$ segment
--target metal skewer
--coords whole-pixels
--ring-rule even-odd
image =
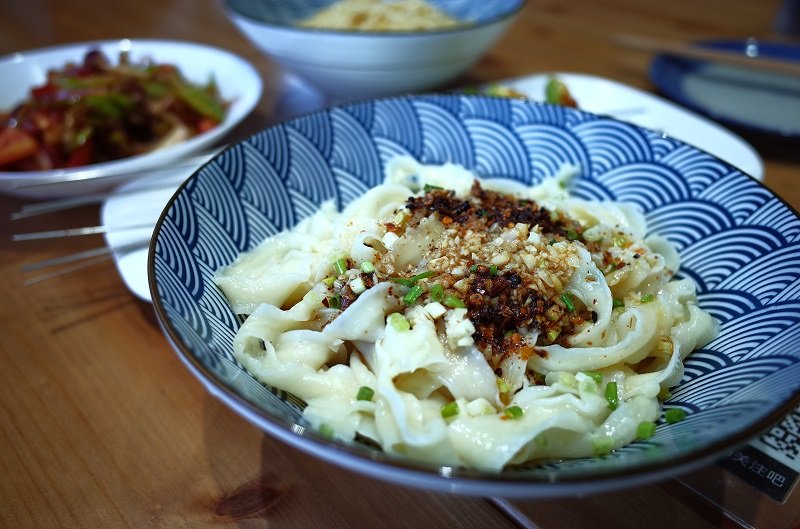
[[[110,231],[120,231],[153,228],[154,223],[140,223],[140,224],[121,226],[109,226],[101,225],[73,228],[13,234],[12,241],[24,241],[68,237],[92,235],[106,233]]]

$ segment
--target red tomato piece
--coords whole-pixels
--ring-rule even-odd
[[[0,166],[8,165],[34,155],[38,149],[38,145],[33,136],[23,131],[12,128],[4,128],[0,130]]]

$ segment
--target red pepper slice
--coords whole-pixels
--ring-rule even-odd
[[[92,160],[93,150],[93,146],[91,140],[88,140],[71,153],[71,154],[64,167],[77,167],[90,164]]]
[[[31,156],[36,153],[38,149],[38,145],[34,137],[27,133],[18,129],[12,128],[4,128],[0,130],[0,167],[17,162]]]

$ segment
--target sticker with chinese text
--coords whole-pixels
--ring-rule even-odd
[[[786,500],[800,473],[800,408],[797,408],[780,423],[742,449],[721,461],[720,465],[780,503]]]

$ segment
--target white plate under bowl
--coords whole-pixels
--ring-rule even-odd
[[[253,66],[239,56],[222,49],[202,44],[178,41],[121,39],[73,44],[16,53],[0,58],[0,108],[9,110],[29,97],[30,89],[45,82],[48,70],[61,68],[68,62],[80,63],[88,50],[97,48],[113,62],[117,62],[120,52],[128,51],[133,62],[151,59],[159,63],[175,64],[187,79],[196,83],[205,83],[213,74],[222,97],[232,102],[224,121],[212,130],[164,149],[119,160],[68,169],[59,169],[48,171],[0,172],[0,193],[34,199],[74,196],[109,188],[145,171],[160,167],[173,160],[193,154],[209,147],[219,140],[250,113],[260,99],[263,88],[262,80]]]
[[[726,161],[760,181],[763,177],[763,165],[759,156],[749,144],[734,134],[702,117],[698,116],[660,98],[612,80],[575,73],[555,73],[529,76],[503,81],[497,84],[514,88],[532,100],[541,101],[544,97],[545,86],[550,75],[554,75],[566,83],[582,109],[599,114],[605,114],[645,127],[659,130],[698,147]],[[139,220],[154,224],[160,210],[178,186],[181,177],[188,177],[191,173],[184,170],[176,179],[163,180],[169,188],[139,194],[126,192],[108,200],[102,209],[102,221],[109,231],[106,236],[109,247],[122,248],[114,253],[117,266],[126,286],[139,298],[150,301],[146,269],[147,250],[146,243],[151,235],[149,230],[118,229],[131,224],[128,216],[131,211],[143,211],[138,216]],[[285,93],[293,98],[280,107],[281,119],[318,109],[324,104],[322,96],[295,77],[290,77]],[[141,181],[125,185],[123,189],[148,186],[163,179],[163,175],[156,174],[144,177]],[[139,247],[135,246],[136,240],[140,241]]]

